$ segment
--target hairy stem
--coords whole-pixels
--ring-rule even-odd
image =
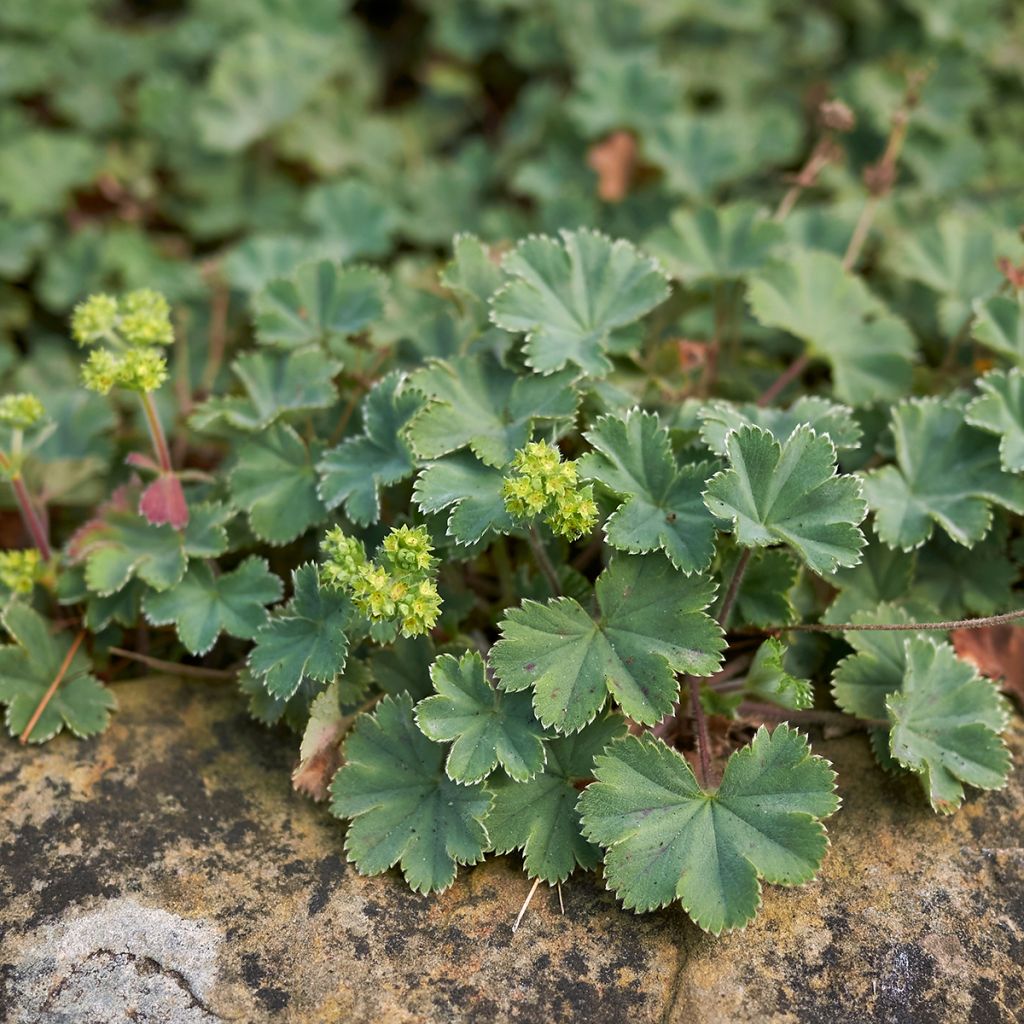
[[[550,585],[555,595],[562,595],[562,589],[556,570],[544,546],[536,527],[531,524],[527,535],[529,543],[538,567]]]
[[[110,653],[123,658],[172,675],[213,680],[232,680],[237,679],[238,673],[230,670],[215,669],[172,662],[160,659],[119,647],[112,646],[108,649]]]
[[[727,628],[728,621],[738,596],[740,588],[752,554],[752,548],[744,548],[735,568],[718,613],[718,621],[723,629]]]
[[[163,472],[168,473],[173,471],[170,453],[165,434],[158,415],[151,393],[147,391],[141,391],[140,397],[154,449],[160,467]]]
[[[765,703],[753,702],[742,702],[737,712],[741,717],[758,718],[765,718],[776,721],[786,721],[799,724],[837,725],[852,728],[891,728],[891,723],[885,719],[866,719],[836,711],[820,710],[792,710]]]
[[[45,561],[51,560],[52,553],[45,526],[34,505],[22,478],[20,474],[11,478],[11,483],[24,523],[41,558]]]
[[[700,700],[700,680],[693,676],[687,676],[690,692],[691,711],[697,743],[699,761],[700,783],[705,789],[708,785],[711,771],[710,738],[706,716]]]
[[[67,652],[53,680],[36,708],[19,738],[19,742],[23,745],[27,743],[33,730],[62,682],[86,634],[84,629],[78,632]]]
[[[1011,622],[1024,617],[1024,608],[992,616],[942,621],[906,623],[845,623],[841,624],[809,623],[775,626],[763,631],[772,633],[787,631],[832,633],[866,631],[907,631],[912,632],[935,631],[948,631],[958,629],[980,629]]]

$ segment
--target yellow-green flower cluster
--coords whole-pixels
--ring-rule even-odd
[[[503,495],[506,508],[511,516],[518,519],[529,519],[543,514],[546,522],[553,532],[571,539],[575,539],[590,531],[596,523],[598,512],[591,485],[580,487],[575,462],[563,462],[559,450],[548,442],[532,442],[514,454],[510,473],[503,482]]]
[[[382,544],[379,553],[380,563],[368,560],[361,542],[348,536],[338,527],[329,530],[320,546],[327,557],[320,574],[324,585],[349,591],[359,612],[374,623],[395,623],[405,637],[421,635],[433,628],[439,616],[441,602],[434,577],[438,561],[433,555],[428,533],[424,527],[402,526],[390,532]]]
[[[340,527],[332,527],[326,534],[321,544],[321,549],[327,557],[320,570],[321,583],[334,589],[348,589],[352,586],[367,562],[364,546],[358,539],[347,536]]]
[[[38,551],[33,548],[23,550],[9,550],[0,552],[0,584],[16,594],[30,594],[41,572],[42,562]]]
[[[16,429],[25,429],[37,422],[44,414],[44,409],[39,399],[34,395],[27,393],[15,393],[3,396],[0,400],[0,422]]]
[[[166,360],[156,347],[172,344],[173,338],[169,304],[162,295],[150,289],[140,289],[129,293],[120,300],[105,294],[93,295],[77,306],[71,318],[72,334],[80,346],[90,346],[102,341],[111,346],[93,349],[82,371],[83,382],[89,389],[105,394],[117,385],[131,390],[150,392],[160,387],[167,378]]]

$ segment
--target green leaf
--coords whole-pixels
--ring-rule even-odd
[[[534,687],[534,711],[543,724],[564,733],[577,732],[594,719],[611,694],[629,717],[643,724],[654,724],[671,711],[679,692],[677,673],[708,675],[717,669],[724,644],[720,627],[704,611],[714,597],[715,585],[704,576],[683,577],[661,554],[629,557],[617,556],[597,580],[596,592],[599,616],[595,621],[575,599],[564,597],[546,602],[525,601],[520,609],[510,609],[501,625],[502,637],[490,650],[490,663],[504,690],[516,692]]]
[[[343,746],[344,764],[331,784],[333,814],[351,819],[345,842],[347,856],[361,874],[379,874],[399,863],[407,883],[416,892],[441,892],[454,882],[458,864],[473,864],[481,859],[489,841],[483,822],[491,801],[482,785],[461,785],[450,780],[443,771],[444,749],[423,736],[414,723],[410,697],[384,697],[373,714],[361,714]]]
[[[978,299],[973,306],[975,318],[972,330],[972,338],[994,351],[1013,360],[1019,366],[1024,366],[1024,292],[1019,292],[1016,298],[998,295],[983,301]]]
[[[965,783],[981,789],[999,789],[1006,784],[1011,764],[1010,755],[999,735],[1009,723],[1009,707],[994,683],[979,676],[972,666],[957,658],[951,647],[924,637],[907,641],[907,668],[900,691],[889,696],[885,704],[891,721],[890,752],[902,766],[918,774],[933,808],[940,813],[951,813],[962,803]]]
[[[904,322],[891,315],[880,301],[871,294],[861,279],[844,270],[840,260],[827,252],[796,249],[784,261],[768,265],[751,283],[748,298],[753,316],[764,326],[779,327],[806,342],[811,355],[829,362],[832,369],[836,398],[857,405],[899,398],[909,390],[915,342]]]
[[[377,522],[380,517],[380,493],[384,487],[393,485],[410,476],[414,469],[413,457],[402,431],[422,405],[420,397],[404,385],[405,378],[399,373],[391,373],[380,380],[369,393],[363,403],[363,434],[348,439],[326,453],[316,467],[320,474],[318,494],[329,509],[342,505],[351,522],[364,525]]]
[[[453,241],[453,258],[443,269],[440,275],[441,283],[457,294],[478,322],[486,322],[490,299],[500,286],[503,280],[501,269],[490,257],[488,249],[477,237],[467,234],[458,234]]]
[[[639,912],[663,907],[677,899],[698,926],[714,934],[744,926],[755,916],[760,903],[760,880],[791,886],[810,881],[819,868],[829,843],[821,819],[835,812],[839,802],[834,792],[835,775],[827,761],[812,754],[805,738],[785,724],[770,733],[761,726],[750,745],[731,755],[717,791],[701,788],[685,758],[661,742],[627,736],[597,758],[596,782],[586,789],[579,802],[585,837],[606,847],[605,872],[608,885],[628,908]]]
[[[645,247],[657,258],[673,277],[687,284],[741,280],[763,267],[785,239],[785,232],[782,226],[768,219],[755,203],[745,202],[716,207],[704,206],[694,210],[683,208],[676,210],[671,216],[669,225],[657,228],[646,240]]]
[[[614,332],[638,320],[665,299],[669,291],[661,267],[624,240],[614,241],[599,233],[584,229],[561,232],[561,241],[545,236],[527,238],[506,256],[501,267],[511,278],[492,298],[492,320],[502,329],[526,334],[525,355],[527,363],[540,373],[552,373],[572,363],[591,376],[604,377],[613,367],[606,353]]]
[[[819,396],[801,396],[787,409],[758,406],[750,402],[739,405],[723,401],[715,401],[701,407],[698,414],[701,421],[701,438],[712,451],[723,457],[726,453],[726,437],[729,431],[748,425],[759,426],[771,432],[780,443],[784,442],[798,425],[807,424],[818,434],[827,434],[838,451],[859,448],[862,432],[849,407],[831,402]]]
[[[410,421],[407,436],[416,454],[422,458],[433,459],[467,446],[487,465],[501,467],[529,440],[536,424],[568,419],[575,415],[578,399],[573,384],[576,375],[571,371],[545,376],[534,374],[523,375],[502,366],[490,356],[470,356],[451,362],[435,361],[410,377],[410,386],[426,396],[430,402]]]
[[[67,632],[54,633],[50,624],[28,605],[15,603],[8,606],[2,617],[3,626],[15,641],[12,645],[0,646],[0,701],[6,705],[6,722],[11,736],[21,735],[58,674],[74,642]],[[67,667],[63,679],[33,728],[29,742],[43,743],[65,727],[78,737],[87,737],[103,731],[109,723],[109,713],[117,706],[113,693],[91,674],[91,662],[83,646],[79,646]]]
[[[796,620],[796,612],[789,594],[797,581],[798,569],[796,561],[784,549],[766,549],[754,555],[749,562],[736,600],[737,618],[750,625],[762,628],[791,623]],[[722,577],[730,580],[735,569],[735,560],[732,565],[723,569]]]
[[[337,50],[331,35],[319,35],[277,25],[270,31],[253,31],[233,40],[220,50],[209,79],[206,92],[195,112],[195,120],[204,144],[212,150],[240,150],[292,116],[311,98],[318,87],[335,70]]]
[[[600,849],[583,837],[577,804],[581,787],[593,779],[595,759],[612,741],[625,735],[626,725],[621,715],[610,714],[594,721],[578,733],[549,740],[547,744],[547,760],[542,771],[525,783],[497,777],[492,780],[493,805],[485,821],[493,850],[499,854],[521,849],[528,877],[545,879],[550,885],[563,882],[577,865],[589,870],[600,863]]]
[[[1001,465],[1007,472],[1024,473],[1024,373],[1017,367],[1008,372],[1000,371],[989,372],[976,382],[982,394],[969,403],[965,411],[965,419],[972,425],[1000,437],[999,448]]]
[[[514,529],[514,524],[506,509],[503,494],[503,476],[500,470],[486,465],[467,452],[460,452],[426,465],[417,478],[414,490],[414,501],[423,512],[435,513],[451,508],[447,521],[447,534],[463,546],[475,543],[489,533],[507,534]]]
[[[228,483],[234,503],[247,512],[250,525],[257,537],[273,545],[285,544],[299,536],[312,526],[322,521],[327,510],[317,493],[317,477],[314,465],[316,450],[311,451],[290,424],[278,423],[239,446],[236,465],[228,474]]]
[[[321,682],[328,682],[344,669],[348,648],[347,630],[352,616],[351,604],[346,594],[321,588],[316,566],[308,562],[292,572],[293,596],[283,610],[275,613],[255,635],[255,644],[249,655],[248,664],[253,673],[262,677],[267,691],[276,698],[287,699],[295,693],[305,676]]]
[[[972,301],[990,295],[999,284],[1000,276],[997,265],[999,239],[990,226],[977,218],[951,211],[936,220],[927,220],[912,231],[903,231],[889,251],[886,263],[893,273],[916,280],[941,296],[940,316],[945,332],[950,335],[956,333],[970,311]]]
[[[347,261],[357,258],[378,258],[388,254],[393,245],[392,237],[397,227],[397,212],[395,204],[389,202],[379,190],[360,180],[350,179],[321,185],[309,191],[303,206],[303,217],[329,245],[335,258],[341,261]]]
[[[100,167],[100,155],[95,145],[88,139],[69,133],[37,130],[6,139],[0,153],[0,207],[6,207],[5,216],[36,217],[59,213],[64,206],[71,190],[89,184]]]
[[[293,348],[310,344],[331,345],[362,331],[382,314],[386,280],[379,271],[365,266],[343,267],[329,260],[318,260],[302,264],[289,276],[272,280],[253,299],[257,340],[264,344]]]
[[[582,478],[596,480],[625,500],[605,523],[605,538],[614,549],[636,553],[663,550],[675,567],[687,574],[707,569],[714,552],[715,525],[700,495],[712,467],[708,462],[679,466],[672,450],[669,434],[656,415],[634,408],[624,415],[599,417],[584,435],[597,452],[584,455],[578,463]]]
[[[341,362],[328,358],[319,348],[311,347],[288,352],[267,351],[247,352],[233,362],[231,368],[244,390],[244,396],[217,396],[206,401],[190,416],[189,423],[194,429],[205,430],[220,424],[247,432],[262,431],[282,416],[326,408],[337,399],[337,392],[332,381],[341,369]]]
[[[908,551],[920,546],[932,536],[936,522],[956,542],[969,547],[983,538],[991,526],[993,503],[1019,513],[1024,512],[1024,481],[1001,471],[998,441],[991,435],[965,424],[960,405],[931,397],[902,402],[892,409],[892,429],[895,440],[897,466],[885,466],[864,476],[864,492],[870,507],[874,510],[876,531],[885,544]]]
[[[429,635],[409,638],[399,637],[392,645],[374,650],[370,656],[369,663],[374,681],[383,692],[392,696],[408,693],[414,701],[424,698],[432,692],[429,673],[436,656],[435,646]]]
[[[829,578],[829,582],[840,590],[839,594],[826,611],[822,621],[832,623],[848,623],[856,612],[876,608],[880,603],[901,600],[910,591],[915,571],[915,557],[876,541],[868,543],[862,552],[862,561],[857,566],[840,570]],[[935,607],[945,607],[941,603]]]
[[[221,632],[243,639],[252,639],[269,618],[265,605],[273,603],[281,597],[281,580],[269,570],[265,559],[252,556],[244,561],[235,570],[216,576],[205,563],[194,563],[179,583],[165,591],[146,594],[144,608],[147,620],[157,626],[174,624],[182,644],[194,655],[204,654],[212,648]]]
[[[783,661],[787,648],[776,638],[769,638],[758,648],[744,681],[743,692],[745,697],[768,702],[791,710],[805,709],[813,706],[813,689],[810,680],[793,676],[786,670]]]
[[[185,573],[189,558],[216,558],[228,547],[224,523],[233,516],[231,510],[222,505],[210,503],[191,505],[189,523],[182,532],[167,525],[154,526],[136,512],[138,493],[122,487],[99,511],[97,518],[87,523],[76,532],[69,543],[68,553],[73,562],[84,562],[86,587],[103,598],[120,591],[132,578],[139,578],[155,590],[165,590],[179,582]]]
[[[460,660],[448,654],[439,656],[431,668],[430,676],[436,693],[419,702],[415,711],[416,723],[423,734],[434,742],[452,742],[445,764],[448,777],[457,782],[469,784],[481,781],[493,772],[499,763],[508,775],[516,781],[525,781],[541,770],[545,763],[544,731],[534,718],[528,696],[496,690],[487,680],[483,658],[476,652],[467,652]]]
[[[837,567],[857,565],[865,540],[858,526],[866,512],[857,478],[837,475],[835,449],[828,436],[818,436],[810,426],[798,426],[782,445],[763,427],[745,426],[726,435],[726,447],[731,467],[715,475],[708,483],[704,499],[713,514],[733,522],[736,541],[746,547],[761,547],[783,542],[791,546],[812,570],[822,575],[834,572]]]

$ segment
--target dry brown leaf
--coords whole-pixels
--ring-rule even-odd
[[[630,132],[620,130],[612,133],[605,140],[590,147],[587,157],[587,164],[598,174],[598,194],[601,199],[608,202],[620,202],[628,194],[636,163],[636,140]]]
[[[1001,680],[1001,689],[1010,696],[1020,708],[1024,711],[1024,628],[1008,624],[978,629],[961,629],[952,631],[951,638],[957,655],[974,665],[984,675],[996,680]]]

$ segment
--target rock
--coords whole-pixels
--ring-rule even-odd
[[[231,687],[156,678],[116,684],[121,708],[107,734],[86,743],[67,737],[27,750],[6,739],[0,746],[0,1019],[36,1024],[241,1021],[328,1022],[525,1022],[789,1022],[926,1024],[930,1022],[1013,1022],[1024,1019],[1024,786],[1019,770],[1007,791],[976,795],[950,820],[933,816],[913,780],[889,778],[874,766],[861,735],[814,743],[838,768],[844,807],[829,823],[832,847],[819,881],[799,890],[765,886],[763,911],[749,930],[715,939],[696,930],[678,907],[643,917],[622,911],[596,876],[575,876],[563,887],[564,917],[554,890],[540,890],[517,934],[510,929],[529,887],[516,858],[500,858],[461,873],[455,888],[433,899],[413,895],[393,876],[363,879],[344,861],[342,825],[289,787],[296,740],[250,722]]]

